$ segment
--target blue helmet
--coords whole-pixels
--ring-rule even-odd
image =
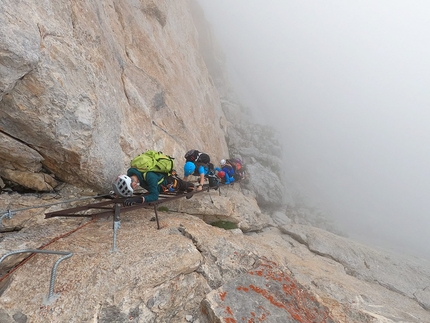
[[[188,176],[194,173],[196,167],[194,163],[192,162],[186,162],[184,166],[184,176]]]

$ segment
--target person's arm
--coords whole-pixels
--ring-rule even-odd
[[[200,175],[199,176],[199,184],[197,185],[197,189],[198,191],[202,190],[203,185],[204,183],[205,175],[205,171],[204,166],[199,166],[198,170]]]
[[[142,204],[146,201],[145,200],[144,196],[133,196],[135,197],[131,197],[124,200],[123,205],[126,206],[131,206],[137,204]]]
[[[225,184],[229,185],[227,184],[230,184],[234,182],[234,178],[233,176],[229,176],[226,172],[225,179],[226,177]]]
[[[225,173],[225,183],[226,185],[230,184],[230,177],[228,173]]]
[[[149,194],[145,196],[145,202],[150,202],[158,200],[159,196],[159,186],[158,181],[160,180],[160,176],[157,176],[157,174],[153,172],[148,172],[146,175],[146,180],[148,187],[147,191],[148,189]]]

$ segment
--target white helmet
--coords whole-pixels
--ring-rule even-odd
[[[223,158],[220,162],[221,165],[225,165],[226,164],[226,160],[224,159]]]
[[[133,194],[133,190],[131,186],[132,181],[130,177],[126,175],[119,175],[113,183],[113,189],[116,194],[122,197],[131,197]]]

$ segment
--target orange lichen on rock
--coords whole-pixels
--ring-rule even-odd
[[[249,290],[249,288],[242,286],[238,286],[236,289],[240,291],[248,292]]]
[[[261,296],[274,306],[282,311],[286,311],[292,318],[298,322],[308,322],[333,323],[327,308],[319,303],[313,295],[305,290],[304,287],[295,281],[273,262],[266,259],[260,259],[263,263],[257,268],[247,273],[253,276],[257,276],[249,286],[237,286],[235,291],[248,293],[246,297],[260,303],[256,297],[251,295],[252,292]],[[235,313],[240,316],[242,321],[250,323],[267,321],[268,317],[275,314],[270,312],[270,310],[260,305],[247,314],[246,313]],[[243,309],[225,304],[224,308],[228,317],[224,321],[231,323],[236,322],[234,312],[239,312]],[[226,292],[224,292],[219,295],[223,303],[226,299]],[[263,277],[263,282],[260,281]]]
[[[263,288],[251,285],[249,287],[255,292],[261,295],[276,307],[285,309],[296,320],[300,322],[312,322],[317,321],[322,323],[325,322],[333,322],[328,313],[328,309],[318,303],[315,297],[306,291],[288,276],[278,268],[276,263],[266,260],[266,263],[261,265],[257,270],[250,272],[251,275],[257,275],[261,277],[265,277],[267,280],[271,280],[279,282],[283,281],[282,288],[284,295],[275,295],[268,290]]]
[[[250,289],[252,289],[252,290],[266,298],[272,304],[277,307],[287,309],[285,305],[282,303],[278,301],[277,302],[272,294],[271,296],[269,291],[268,291],[253,285],[250,285]]]

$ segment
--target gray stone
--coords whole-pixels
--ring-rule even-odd
[[[384,252],[371,249],[361,244],[336,235],[320,229],[307,226],[296,225],[282,226],[282,231],[296,238],[301,242],[307,245],[311,251],[322,256],[331,258],[342,264],[349,275],[372,282],[376,282],[389,289],[403,294],[413,299],[415,293],[427,285],[430,280],[430,271],[424,267],[426,263],[417,258],[403,259],[401,255],[391,254],[387,251]],[[403,275],[405,279],[398,279]]]
[[[271,217],[276,224],[281,226],[284,225],[289,224],[291,223],[291,219],[287,216],[285,212],[279,211],[275,211],[271,216]]]
[[[24,314],[20,312],[18,312],[13,315],[13,319],[14,319],[16,323],[26,323],[28,321],[28,317]]]
[[[61,207],[57,205],[30,211],[32,216],[23,221],[21,211],[8,221],[17,221],[23,229],[3,238],[0,248],[1,254],[11,250],[36,247],[49,244],[49,248],[72,251],[74,256],[59,264],[54,291],[59,296],[51,306],[57,307],[56,320],[67,321],[73,320],[86,321],[97,315],[104,321],[127,320],[134,322],[183,322],[187,315],[192,316],[194,322],[207,323],[213,318],[219,319],[247,317],[253,312],[259,315],[265,314],[268,322],[276,322],[286,317],[285,310],[286,299],[305,296],[301,313],[323,313],[325,308],[330,309],[330,318],[337,322],[368,322],[372,320],[395,320],[415,323],[429,321],[430,312],[426,310],[428,288],[417,289],[411,298],[399,289],[414,286],[409,273],[424,274],[427,267],[415,267],[414,262],[397,262],[390,256],[384,264],[387,273],[375,277],[397,279],[398,290],[370,279],[364,273],[369,270],[354,266],[340,256],[341,252],[361,254],[388,256],[321,230],[298,225],[284,226],[281,231],[272,227],[249,236],[210,226],[196,216],[180,212],[159,212],[160,231],[150,219],[154,214],[152,209],[142,209],[122,214],[120,227],[117,233],[117,250],[112,252],[112,219],[100,219],[93,223],[85,219],[57,218],[43,219],[44,212]],[[54,313],[39,311],[49,286],[49,271],[55,260],[53,256],[37,255],[16,272],[0,298],[1,316],[10,317],[19,313],[36,323],[50,321]],[[20,201],[27,201],[27,205],[36,204],[37,196],[23,196]],[[64,190],[64,199],[79,191],[66,186]],[[339,250],[330,254],[320,252],[330,244]],[[294,295],[286,294],[283,286],[288,282],[297,286],[289,290]],[[395,272],[398,266],[407,270],[408,276]],[[208,199],[201,207],[209,209],[214,206]],[[22,286],[26,286],[30,293],[22,294]],[[222,302],[220,295],[227,291],[227,296]],[[73,233],[60,239],[56,238],[69,232]],[[319,248],[312,245],[318,243],[325,245]],[[355,268],[356,274],[351,276],[351,268]],[[50,200],[40,199],[41,205]],[[7,195],[10,199],[6,203],[17,200]],[[242,286],[247,286],[248,292],[243,291]],[[273,307],[273,302],[283,305]],[[234,315],[228,315],[227,307]],[[258,287],[251,292],[251,286]],[[16,262],[23,259],[11,259]]]
[[[256,163],[247,165],[248,181],[246,185],[247,189],[253,191],[256,195],[257,200],[258,204],[262,207],[273,208],[277,208],[283,205],[283,198],[284,188],[278,176],[274,173],[260,164]]]
[[[225,321],[238,322],[242,320],[247,322],[256,320],[265,322],[282,323],[308,322],[312,319],[313,322],[334,322],[329,312],[329,309],[319,303],[313,295],[281,269],[277,264],[269,261],[262,260],[262,264],[253,270],[230,281],[217,290],[211,292],[203,302],[203,306],[213,321]]]
[[[267,226],[270,220],[268,216],[261,212],[256,200],[251,196],[245,196],[240,192],[238,184],[234,186],[221,187],[218,191],[212,191],[206,194],[198,194],[190,199],[181,199],[170,204],[166,204],[170,210],[178,212],[184,212],[195,215],[202,219],[209,224],[217,221],[226,221],[236,223],[239,229],[244,232],[257,231]],[[207,207],[210,202],[211,207]]]
[[[425,309],[429,311],[430,311],[430,285],[429,285],[422,289],[418,289],[414,294],[415,297],[421,306]]]

